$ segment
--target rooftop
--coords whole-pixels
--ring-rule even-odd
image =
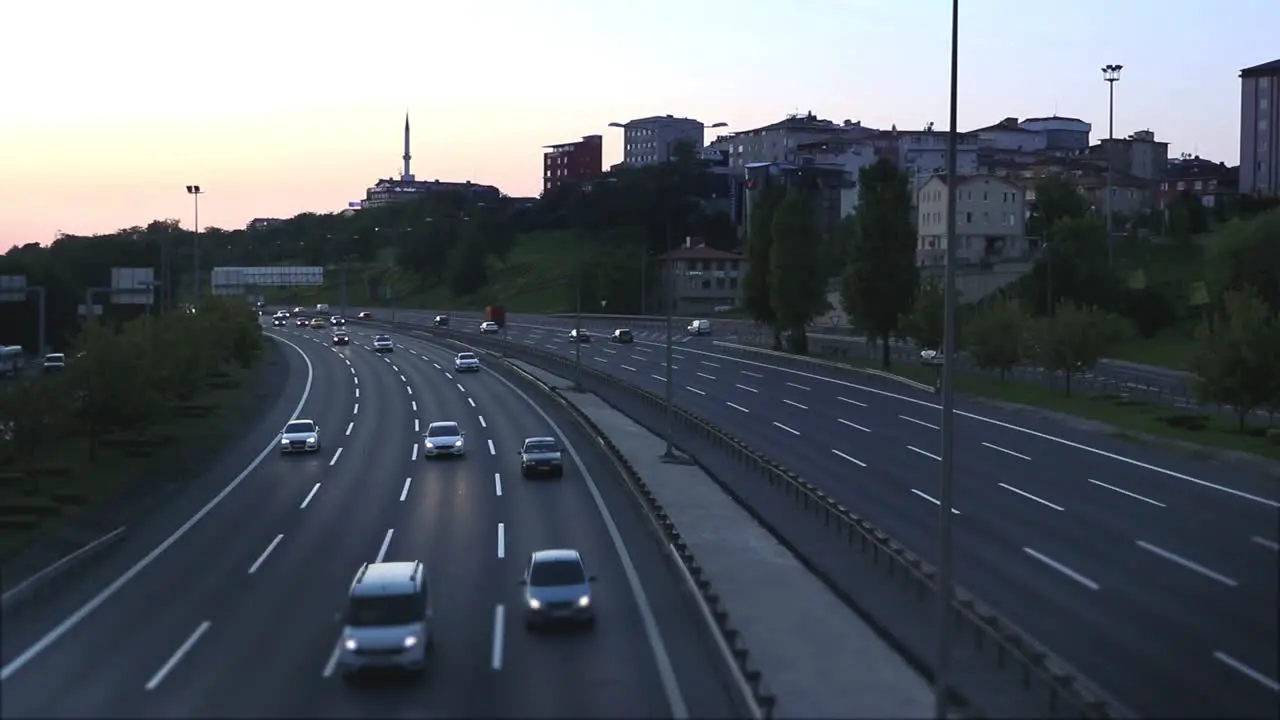
[[[1242,69],[1239,74],[1241,78],[1257,77],[1275,75],[1280,75],[1280,59],[1279,59]]]
[[[970,132],[998,131],[1009,132],[1034,133],[1035,131],[1029,130],[1020,126],[1017,118],[1013,117],[1006,117],[998,123],[972,131]]]
[[[687,259],[692,260],[742,260],[743,256],[737,253],[724,251],[700,245],[679,248],[661,256],[662,259],[675,260]]]
[[[1078,118],[1053,115],[1045,117],[1026,118],[1023,122],[1032,122],[1055,121],[1055,120],[1082,123],[1086,122]]]

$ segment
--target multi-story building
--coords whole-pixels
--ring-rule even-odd
[[[744,292],[743,282],[747,267],[746,258],[741,254],[709,248],[695,239],[686,239],[685,246],[661,255],[663,287],[674,287],[673,315],[704,315],[741,306]]]
[[[840,184],[840,217],[855,213],[859,199],[859,174],[863,168],[874,163],[878,159],[874,147],[868,139],[851,139],[846,137],[823,140],[798,145],[795,152],[802,164],[808,162],[819,168],[828,168],[841,170],[845,173],[847,182]]]
[[[1244,193],[1270,195],[1280,195],[1280,59],[1241,70],[1240,155],[1239,190]]]
[[[956,188],[956,253],[959,264],[989,267],[997,263],[1025,260],[1029,254],[1025,230],[1026,215],[1024,190],[1017,183],[995,176],[984,175],[958,178],[959,184]],[[941,266],[945,264],[947,245],[947,176],[939,175],[931,178],[919,191],[917,202],[917,262],[921,267]]]
[[[597,134],[585,136],[579,141],[549,146],[544,154],[544,192],[567,182],[585,182],[599,178],[602,174],[602,136]]]
[[[1169,163],[1164,176],[1161,180],[1157,197],[1157,207],[1162,210],[1183,193],[1188,193],[1197,198],[1206,208],[1212,208],[1238,193],[1238,176],[1241,169],[1228,167],[1225,163],[1217,163],[1195,156],[1184,156]]]
[[[1019,123],[1020,128],[1045,134],[1045,150],[1051,152],[1076,152],[1089,148],[1092,125],[1078,118],[1055,116],[1028,118]]]
[[[813,193],[815,218],[824,241],[833,236],[846,212],[845,194],[857,179],[841,167],[817,163],[810,158],[802,158],[799,164],[779,163],[757,163],[745,168],[743,208],[740,227],[748,228],[751,221],[751,213],[758,197],[765,188],[780,184],[785,188],[802,187]]]
[[[727,137],[719,138],[712,144],[729,149],[729,165],[740,170],[752,165],[763,163],[797,164],[799,146],[830,140],[856,140],[873,136],[877,131],[862,126],[860,122],[845,120],[839,123],[819,118],[811,113],[791,115],[776,123],[736,133]]]
[[[878,154],[893,159],[911,181],[910,189],[913,198],[917,198],[919,191],[933,176],[947,172],[947,159],[948,133],[935,131],[931,122],[922,130],[903,131],[895,128],[877,133],[871,140]],[[957,138],[956,173],[962,176],[976,174],[978,169],[979,137],[970,133],[960,133]]]
[[[1148,129],[1136,132],[1125,138],[1103,139],[1096,145],[1089,148],[1089,154],[1104,161],[1109,158],[1114,171],[1129,174],[1153,183],[1163,176],[1168,164],[1168,143],[1156,140],[1154,132]]]
[[[976,142],[980,148],[986,150],[1009,151],[1020,153],[1033,153],[1046,149],[1048,137],[1046,132],[1024,128],[1015,117],[1008,117],[995,124],[972,131],[969,135],[976,136]]]
[[[1039,181],[1052,176],[1062,177],[1072,184],[1083,196],[1091,212],[1104,213],[1106,205],[1106,187],[1107,183],[1105,159],[1092,155],[1044,155],[1008,176],[1023,187],[1027,191],[1026,203],[1035,203],[1035,187]],[[1116,168],[1111,176],[1112,198],[1112,211],[1114,215],[1132,217],[1154,206],[1154,183]]]
[[[668,162],[678,144],[685,143],[696,151],[703,147],[706,126],[699,120],[688,118],[679,118],[669,115],[654,116],[632,120],[625,123],[612,123],[611,127],[623,128],[623,160],[621,164],[625,166],[640,166]]]

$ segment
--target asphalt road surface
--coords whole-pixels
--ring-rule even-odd
[[[327,332],[271,331],[293,345],[287,407],[273,410],[270,425],[246,418],[246,430],[259,437],[236,464],[245,471],[218,502],[174,540],[165,538],[191,515],[155,521],[158,529],[140,529],[128,546],[136,556],[116,559],[72,591],[5,623],[0,709],[5,717],[646,717],[733,716],[738,714],[706,635],[638,509],[628,502],[612,464],[562,409],[534,401],[490,372],[453,378],[442,352],[403,348],[383,358],[361,345],[331,348]],[[332,667],[346,592],[361,562],[423,560],[432,580],[437,648],[425,677],[344,683]],[[519,581],[529,553],[547,547],[577,547],[594,575],[598,622],[591,633],[530,634],[524,629]],[[516,452],[524,436],[560,436],[578,455],[560,482],[522,482]],[[468,432],[466,458],[429,461],[420,456],[419,434],[433,420],[455,420]],[[299,416],[317,420],[323,449],[305,456],[280,456],[273,435],[294,412]],[[215,482],[221,488],[235,471]]]
[[[1142,715],[1180,717],[1276,717],[1280,706],[1280,634],[1276,631],[1280,614],[1280,482],[1244,469],[1132,443],[1028,414],[960,403],[955,436],[954,540],[957,581]],[[673,365],[676,402],[794,470],[928,560],[935,557],[940,412],[932,395],[874,378],[856,382],[771,366],[765,357],[726,356],[703,338],[677,344]],[[582,348],[582,363],[658,393],[665,383],[664,346],[644,330],[637,344],[613,346],[602,337]],[[507,336],[511,343],[573,355],[565,330],[508,325]],[[479,320],[454,316],[455,330],[475,333]],[[430,315],[401,312],[401,321],[430,324]]]

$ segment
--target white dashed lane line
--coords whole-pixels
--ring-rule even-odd
[[[685,386],[685,389],[700,395],[707,395],[704,391],[698,389],[691,386]]]
[[[411,407],[414,412],[417,412],[418,408],[417,409],[416,399],[415,401],[411,401]]]
[[[352,431],[354,426],[354,422],[353,421],[348,423],[348,425],[345,432],[345,435],[349,436],[350,435]]]
[[[832,449],[832,453],[844,459],[854,463],[863,468],[867,468],[867,464],[845,453],[838,450]]]
[[[1274,541],[1258,536],[1252,536],[1251,542],[1273,551],[1280,551],[1280,544]]]
[[[1238,587],[1238,582],[1232,579],[1174,553],[1144,541],[1139,540],[1135,543],[1141,548],[1192,571],[1230,587]]]
[[[738,410],[745,413],[751,412],[746,408],[731,402],[726,401],[725,404],[728,406]]]
[[[843,424],[861,431],[870,433],[869,429],[845,419],[837,418],[837,421]]]
[[[453,379],[453,377],[450,373],[446,371],[445,374],[448,379]]]
[[[1093,479],[1087,478],[1088,482],[1141,501],[1160,507],[1167,507],[1165,504],[1138,494]]]
[[[202,622],[192,634],[175,652],[145,685],[145,690],[150,691],[154,690],[177,665],[188,652],[193,648],[196,643],[208,630],[212,626],[208,620]]]
[[[494,478],[495,492],[497,496],[502,496],[502,485],[500,473],[495,473]]]
[[[802,390],[808,391],[812,389],[809,387],[790,382],[786,382],[786,385]]]
[[[485,419],[483,415],[479,415],[478,418],[480,424],[482,428],[486,428],[487,426]]]
[[[414,431],[419,433],[420,429],[420,421],[417,417],[414,420]]]
[[[469,397],[467,399],[471,407],[475,408],[476,406],[475,400]]]
[[[778,422],[774,421],[772,424],[777,427],[781,429],[791,433],[794,435],[799,436],[801,433],[789,427]]]
[[[283,539],[283,534],[279,534],[275,538],[249,568],[248,574],[254,574],[265,561],[270,554]]]
[[[987,442],[982,442],[981,445],[994,450],[1028,461],[1033,460],[1030,457]]]
[[[386,555],[394,533],[394,529],[388,529],[375,560],[375,563],[382,563]]]
[[[908,445],[906,448],[914,452],[937,461],[941,461],[940,457],[931,453],[921,450],[913,446]]]
[[[406,389],[408,393],[408,394],[412,395],[413,394],[413,390],[411,386],[406,385]]]
[[[466,389],[459,383],[455,383],[457,388],[462,392],[466,392]]]
[[[808,406],[803,405],[799,403],[787,399],[783,399],[783,402],[789,404],[793,406],[801,409],[808,410]]]
[[[418,457],[418,446],[416,443],[412,446],[411,459],[412,461],[416,461]]]
[[[902,415],[897,416],[904,420],[935,430],[940,430],[939,426],[920,420]]]
[[[496,455],[496,450],[494,445],[492,439],[488,439],[487,444],[489,451],[491,455]]]
[[[322,483],[317,482],[306,496],[298,509],[305,509],[320,488]]]
[[[707,361],[700,361],[701,364],[709,366],[718,368],[721,367],[719,364]]]
[[[1025,491],[1000,481],[998,485],[1005,489],[1058,511],[1064,511],[1064,508]]]
[[[741,374],[742,374],[761,379],[764,377],[762,374],[755,373],[750,371],[740,370]]]
[[[637,368],[633,367],[624,364],[620,366],[622,367],[622,368],[633,372],[637,372]]]
[[[357,386],[354,391],[355,393],[355,397],[358,398],[360,397],[360,390]]]
[[[403,502],[406,498],[410,488],[411,482],[411,477],[406,477],[402,489],[402,491],[399,497],[399,501]]]
[[[505,557],[505,536],[504,523],[497,523],[497,556],[500,560]]]
[[[758,390],[741,384],[736,384],[736,387],[754,393],[758,393]]]
[[[1059,572],[1078,583],[1094,591],[1099,590],[1100,586],[1093,580],[1077,572],[1057,561],[1052,559],[1041,553],[1028,547],[1023,547],[1024,552],[1035,559]]]
[[[334,466],[338,460],[342,453],[343,449],[342,447],[339,447],[334,454],[329,462],[329,466]]]
[[[701,377],[711,380],[716,380],[716,377],[702,372],[697,372],[696,374]]]
[[[1272,690],[1273,692],[1280,693],[1280,683],[1270,678],[1240,661],[1220,651],[1215,651],[1212,656],[1217,660],[1229,666],[1253,680]]]
[[[837,396],[837,399],[841,401],[855,405],[859,407],[868,407],[866,403],[864,403],[841,396]]]

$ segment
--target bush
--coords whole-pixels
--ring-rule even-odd
[[[1210,422],[1209,416],[1198,414],[1175,414],[1173,415],[1167,415],[1159,418],[1164,422],[1171,427],[1195,431],[1205,430]]]

